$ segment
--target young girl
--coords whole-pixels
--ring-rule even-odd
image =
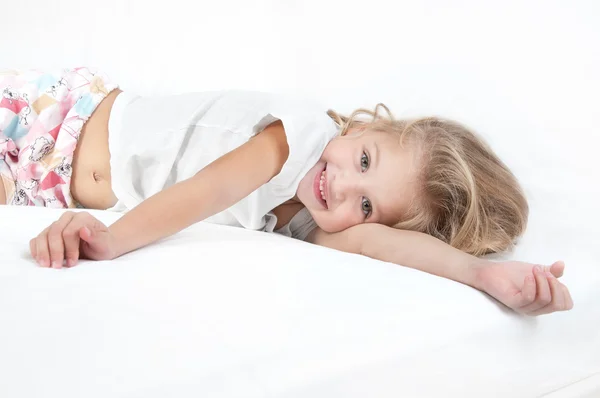
[[[144,99],[119,90],[105,75],[87,68],[78,68],[55,75],[36,72],[9,73],[2,77],[0,111],[0,204],[31,205],[64,208],[79,207],[127,212],[109,228],[86,212],[67,212],[30,242],[31,255],[42,267],[72,267],[79,258],[110,260],[175,233],[201,220],[282,234],[324,246],[411,267],[479,288],[520,313],[535,315],[570,309],[573,304],[567,288],[558,281],[565,266],[559,261],[547,268],[519,262],[489,262],[475,256],[507,249],[524,230],[528,212],[527,202],[513,174],[477,136],[456,122],[432,117],[412,120],[395,120],[382,104],[373,111],[357,110],[348,118],[310,103],[262,93],[242,92],[213,92]]]

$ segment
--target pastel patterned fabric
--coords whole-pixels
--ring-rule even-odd
[[[65,70],[58,73],[51,73],[36,71],[0,71],[0,90],[2,94],[0,98],[0,176],[3,182],[8,204],[65,208],[77,207],[70,193],[72,158],[83,126],[99,104],[117,85],[113,83],[103,74],[95,70],[85,67]]]

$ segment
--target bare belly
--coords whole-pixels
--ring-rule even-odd
[[[115,89],[101,102],[83,127],[73,158],[72,167],[72,176],[70,188],[73,198],[83,206],[92,209],[106,209],[116,205],[117,199],[112,190],[111,183],[110,156],[108,141],[108,122],[113,103],[121,90]],[[6,195],[3,182],[0,177],[0,205],[6,204]]]
[[[76,149],[73,156],[72,169],[72,176],[70,188],[73,198],[83,206],[92,209],[106,209],[116,205],[117,199],[112,190],[111,182],[110,155],[108,143],[108,122],[113,103],[121,90],[115,89],[100,103],[82,129]],[[2,179],[0,177],[0,205],[6,204],[6,196]]]
[[[72,166],[71,193],[75,201],[79,203],[85,208],[96,209],[106,209],[116,205],[117,199],[112,189],[111,180],[110,157],[108,142],[108,123],[113,103],[121,90],[115,89],[100,103],[83,128],[73,158]]]

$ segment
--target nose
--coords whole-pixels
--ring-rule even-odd
[[[331,193],[337,202],[343,201],[347,198],[355,197],[359,195],[362,189],[361,184],[361,179],[356,176],[353,176],[346,173],[340,173],[334,177],[333,183],[331,187]]]

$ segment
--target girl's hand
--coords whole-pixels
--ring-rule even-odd
[[[574,305],[567,287],[556,279],[563,275],[565,265],[561,260],[547,267],[521,262],[497,262],[487,263],[478,270],[479,288],[507,306],[520,313],[533,316],[551,313],[555,311],[561,311],[570,310]]]
[[[115,258],[116,243],[112,234],[105,225],[87,212],[66,212],[59,219],[44,230],[35,238],[30,241],[30,248],[31,254],[38,264],[43,267],[62,268],[64,260],[66,260],[66,267],[75,266],[79,258],[85,258],[93,260],[106,260]]]

